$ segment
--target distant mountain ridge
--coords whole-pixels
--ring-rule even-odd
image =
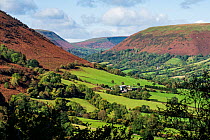
[[[83,59],[71,54],[67,52],[61,48],[55,45],[48,39],[42,35],[36,32],[35,30],[31,29],[26,25],[2,11],[0,11],[0,44],[4,44],[10,49],[14,49],[14,50],[22,53],[25,54],[28,59],[34,59],[38,60],[43,67],[49,69],[54,69],[66,64],[77,61],[77,62],[85,64],[89,63],[89,62]]]
[[[83,58],[91,54],[107,50],[114,47],[116,45],[123,41],[123,40],[127,38],[127,36],[120,36],[116,37],[105,37],[89,39],[81,42],[73,43],[72,44],[75,48],[67,50],[70,52],[74,54],[75,55],[79,56]]]
[[[134,48],[139,50],[139,52],[143,52],[145,51],[150,53],[154,53],[161,54],[168,53],[178,55],[196,55],[201,54],[206,55],[210,54],[210,23],[204,23],[200,24],[194,24],[172,25],[166,26],[152,27],[134,34],[129,37],[114,47],[109,50],[111,50],[120,51],[118,50],[134,49]]]
[[[98,48],[109,49],[113,47],[121,42],[128,37],[126,36],[121,36],[117,37],[107,37],[95,38],[86,40],[81,42],[73,43],[71,44],[76,47],[91,48]]]
[[[71,44],[67,41],[65,40],[55,33],[51,31],[39,29],[36,29],[34,30],[46,37],[56,45],[63,48],[65,50],[71,49],[76,47],[71,46],[73,45]]]
[[[83,58],[91,54],[110,49],[121,42],[125,39],[127,38],[127,36],[111,37],[105,37],[89,39],[84,41],[72,43],[70,43],[52,31],[44,30],[40,29],[36,29],[34,30],[46,37],[56,45],[73,54],[82,58]]]

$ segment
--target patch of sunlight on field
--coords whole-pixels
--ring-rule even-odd
[[[100,94],[102,98],[106,99],[107,101],[111,103],[115,102],[119,104],[122,104],[127,106],[127,108],[131,108],[131,109],[137,106],[147,105],[150,106],[151,109],[157,109],[157,107],[165,108],[164,104],[159,102],[148,101],[144,100],[131,99],[121,96],[119,96],[108,94],[101,92],[95,92],[99,94]]]

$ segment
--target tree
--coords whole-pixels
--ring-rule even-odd
[[[41,78],[41,79],[39,83],[40,84],[44,85],[45,86],[56,86],[56,85],[61,83],[61,75],[53,72],[52,71],[45,73]]]
[[[9,86],[9,82],[5,82],[4,84],[4,88],[7,88],[8,90]]]
[[[106,120],[107,116],[106,111],[104,110],[100,110],[98,113],[98,119],[102,120]]]
[[[150,95],[148,91],[143,91],[141,94],[143,100],[150,99],[148,98],[152,95],[151,94]]]
[[[10,81],[11,85],[15,86],[19,85],[19,81],[21,78],[20,74],[19,73],[15,73],[12,75],[12,79]]]
[[[33,59],[29,59],[27,62],[27,65],[33,67],[39,67],[39,62],[37,60]]]
[[[188,90],[181,94],[185,95],[184,99],[178,102],[176,98],[174,98],[168,101],[166,105],[166,110],[164,110],[163,114],[172,124],[174,126],[180,131],[180,136],[175,138],[178,139],[210,139],[210,116],[209,118],[210,110],[210,102],[209,98],[210,88],[210,76],[208,72],[204,72],[202,76],[201,77],[195,76],[197,75],[192,75],[192,77],[186,80],[186,87],[188,87]],[[184,122],[180,119],[179,118],[183,117],[181,118],[186,118],[189,120],[186,122]],[[188,109],[188,106],[192,106],[193,104],[194,109]],[[176,117],[177,117],[176,121],[171,122]],[[186,127],[187,125],[187,129],[186,131]]]

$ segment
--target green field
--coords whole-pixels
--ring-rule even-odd
[[[88,102],[87,100],[78,98],[64,98],[67,100],[75,102],[80,104],[83,108],[87,110],[87,112],[92,112],[97,108],[95,107]],[[34,100],[46,103],[46,104],[55,105],[55,100],[51,100],[41,99],[30,98],[33,100]]]
[[[87,110],[87,112],[92,112],[96,109],[98,109],[96,107],[90,104],[87,100],[78,98],[68,98],[68,100],[79,103],[83,108]]]
[[[166,62],[164,63],[168,64],[179,65],[183,64],[183,61],[181,59],[177,58],[172,58]]]
[[[79,81],[77,80],[71,81],[62,79],[62,83],[67,85],[74,84],[77,86],[80,84],[86,85],[88,88],[92,88],[97,87],[96,85],[84,82]]]
[[[122,72],[126,73],[137,70],[135,69],[126,69],[128,70],[123,70]]]
[[[76,117],[84,123],[86,123],[90,124],[90,127],[93,128],[101,127],[106,125],[110,125],[110,123],[107,123],[100,120],[86,119],[88,118]],[[113,126],[117,127],[121,127],[123,125],[116,124]]]
[[[169,99],[173,97],[176,97],[180,100],[184,98],[184,96],[176,94],[168,93],[161,93],[158,91],[156,92],[150,92],[151,96],[152,95],[149,99],[153,100],[157,100],[161,102],[167,102],[167,99]]]
[[[76,117],[84,123],[86,123],[91,124],[88,126],[92,128],[91,129],[95,130],[96,128],[101,127],[106,125],[110,125],[110,123],[106,123],[99,120],[87,119],[88,118]],[[138,135],[133,135],[132,138],[133,136],[132,140],[139,140],[141,137]],[[86,128],[85,126],[81,125],[76,125],[74,126],[79,126],[81,129]],[[155,140],[163,140],[163,138],[157,137],[155,137]],[[116,127],[122,127],[122,125],[116,124],[113,125]]]
[[[87,67],[80,67],[80,69],[74,70],[74,69],[70,71],[72,74],[76,75],[81,79],[94,84],[102,84],[112,86],[117,85],[121,85],[123,81],[125,85],[137,85],[138,82],[139,84],[140,82],[141,86],[148,85],[152,85],[152,83],[146,80],[142,79],[135,79],[127,76],[125,77],[120,76],[112,74],[102,70],[99,70]],[[110,82],[113,80],[114,80],[114,83]]]
[[[162,103],[150,101],[143,100],[131,99],[121,96],[119,96],[108,94],[101,92],[96,92],[96,93],[100,94],[102,98],[106,99],[107,101],[111,103],[115,102],[119,104],[122,104],[127,106],[127,108],[131,108],[131,109],[137,106],[147,105],[150,106],[151,109],[157,109],[157,107],[165,108],[164,104]]]

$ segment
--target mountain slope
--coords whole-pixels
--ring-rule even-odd
[[[82,42],[72,43],[72,45],[76,47],[91,48],[98,48],[109,49],[113,47],[121,42],[128,37],[103,37],[101,38],[95,38],[83,41]]]
[[[61,47],[65,50],[73,54],[82,58],[83,58],[91,54],[106,50],[107,50],[113,47],[121,42],[128,37],[121,36],[123,37],[106,37],[89,39],[81,42],[71,43],[65,40],[55,33],[51,31],[38,29],[36,29],[34,30],[41,34],[45,37],[47,38],[56,45]]]
[[[109,37],[95,38],[87,40],[81,42],[73,43],[72,44],[75,48],[67,50],[70,52],[73,53],[73,54],[83,58],[91,54],[106,50],[107,50],[113,47],[121,42],[128,37],[124,36],[121,36],[123,37]]]
[[[85,60],[71,54],[67,52],[61,48],[55,45],[49,40],[38,33],[34,30],[29,28],[24,24],[18,20],[8,15],[4,12],[0,11],[0,44],[4,44],[10,49],[14,49],[14,50],[22,53],[25,54],[28,59],[34,59],[38,60],[43,67],[49,69],[54,69],[58,67],[62,64],[66,64],[72,62],[77,61],[84,64],[89,63],[89,62]]]
[[[137,49],[141,52],[145,51],[151,53],[156,53],[161,54],[168,53],[178,55],[196,55],[201,54],[206,55],[210,54],[210,23],[205,23],[201,24],[194,24],[174,25],[166,26],[152,27],[134,34],[129,37],[122,42],[111,49],[112,50],[116,50],[116,51],[128,49],[132,49],[136,48]]]
[[[38,29],[36,29],[34,30],[46,37],[52,42],[56,45],[63,48],[65,50],[66,50],[74,48],[76,47],[74,47],[68,42],[55,33],[51,31]]]

